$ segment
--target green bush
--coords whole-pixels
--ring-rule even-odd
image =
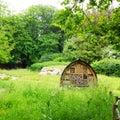
[[[27,68],[33,71],[38,71],[42,69],[44,67],[52,66],[65,65],[68,63],[66,62],[40,62],[42,63],[37,63],[33,64],[29,67]]]
[[[105,59],[105,58],[110,59],[119,59],[120,61],[120,52],[115,50],[114,50],[112,46],[110,46],[106,47],[104,50],[103,48],[102,54],[102,58]]]
[[[46,54],[42,55],[39,61],[39,62],[43,62],[52,61],[54,59],[54,55],[50,53],[48,54]]]
[[[92,66],[96,72],[100,74],[104,74],[110,76],[116,76],[120,77],[120,60],[110,59],[102,59],[104,60],[97,61],[92,64]]]
[[[51,61],[58,62],[69,61],[65,58],[64,54],[60,53],[51,53],[49,54],[45,54],[42,56],[41,57],[39,61],[40,62],[46,62]]]

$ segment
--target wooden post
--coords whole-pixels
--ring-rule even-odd
[[[112,116],[113,114],[113,120],[120,120],[120,112],[118,108],[118,105],[120,101],[120,99],[117,95],[115,98],[116,100],[114,104],[113,105]],[[117,119],[115,115],[117,114]]]

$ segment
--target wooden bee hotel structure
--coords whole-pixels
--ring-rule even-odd
[[[79,59],[77,60],[76,60],[72,62],[67,66],[66,67],[63,71],[60,79],[60,84],[61,86],[68,85],[72,85],[76,87],[86,87],[91,85],[92,83],[92,85],[97,83],[97,77],[95,72],[91,66],[85,62]]]

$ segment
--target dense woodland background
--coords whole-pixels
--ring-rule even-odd
[[[57,9],[52,6],[48,6],[38,5],[32,6],[17,14],[13,14],[13,12],[9,10],[7,4],[0,0],[0,66],[8,68],[19,67],[26,67],[36,63],[48,61],[57,61],[55,62],[70,61],[79,58],[89,63],[107,58],[112,59],[120,59],[120,7],[114,8],[113,1],[111,0],[100,0],[97,2],[94,0],[89,0],[88,4],[87,4],[86,8],[82,7],[84,0],[78,1],[80,0],[64,0],[62,4],[64,6],[63,9]]]

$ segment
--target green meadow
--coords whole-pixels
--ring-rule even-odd
[[[13,70],[0,70],[0,74],[6,74],[10,77],[3,78],[5,79],[0,79],[0,120],[112,120],[112,106],[115,101],[115,97],[113,96],[120,96],[120,78],[118,77],[110,77],[102,75],[98,75],[98,84],[95,86],[81,88],[67,87],[60,87],[60,76],[55,76],[47,75],[41,76],[40,77],[39,72],[35,72],[25,69],[17,69]],[[13,77],[17,78],[14,81]]]
[[[113,110],[116,96],[120,97],[120,4],[120,0],[48,0],[47,4],[42,4],[41,0],[36,0],[41,2],[41,4],[34,4],[29,6],[32,1],[35,2],[35,0],[28,0],[30,2],[20,2],[23,0],[0,0],[0,120],[113,120]],[[40,75],[39,73],[42,68],[47,67],[55,67],[61,70],[68,64],[75,66],[75,68],[70,69],[71,73],[75,73],[76,64],[70,64],[68,63],[79,59],[84,62],[79,67],[83,68],[83,74],[84,75],[69,75],[65,78],[69,86],[60,87],[60,75]],[[88,76],[84,73],[88,71],[89,77],[89,81],[94,76],[91,72],[91,67],[89,67],[89,71],[83,66],[87,63],[89,63],[97,74],[98,80],[95,86],[91,82],[89,87],[73,87],[69,81],[68,82],[70,76],[74,78],[80,77],[86,79],[83,84],[86,84]],[[27,5],[25,9],[19,12],[12,9],[15,8],[20,8],[22,4]],[[63,6],[59,9],[52,1],[56,1]],[[82,83],[84,81],[73,81]],[[120,101],[118,107],[120,112]],[[115,113],[115,117],[117,118],[117,113]],[[11,6],[13,2],[15,6]]]

